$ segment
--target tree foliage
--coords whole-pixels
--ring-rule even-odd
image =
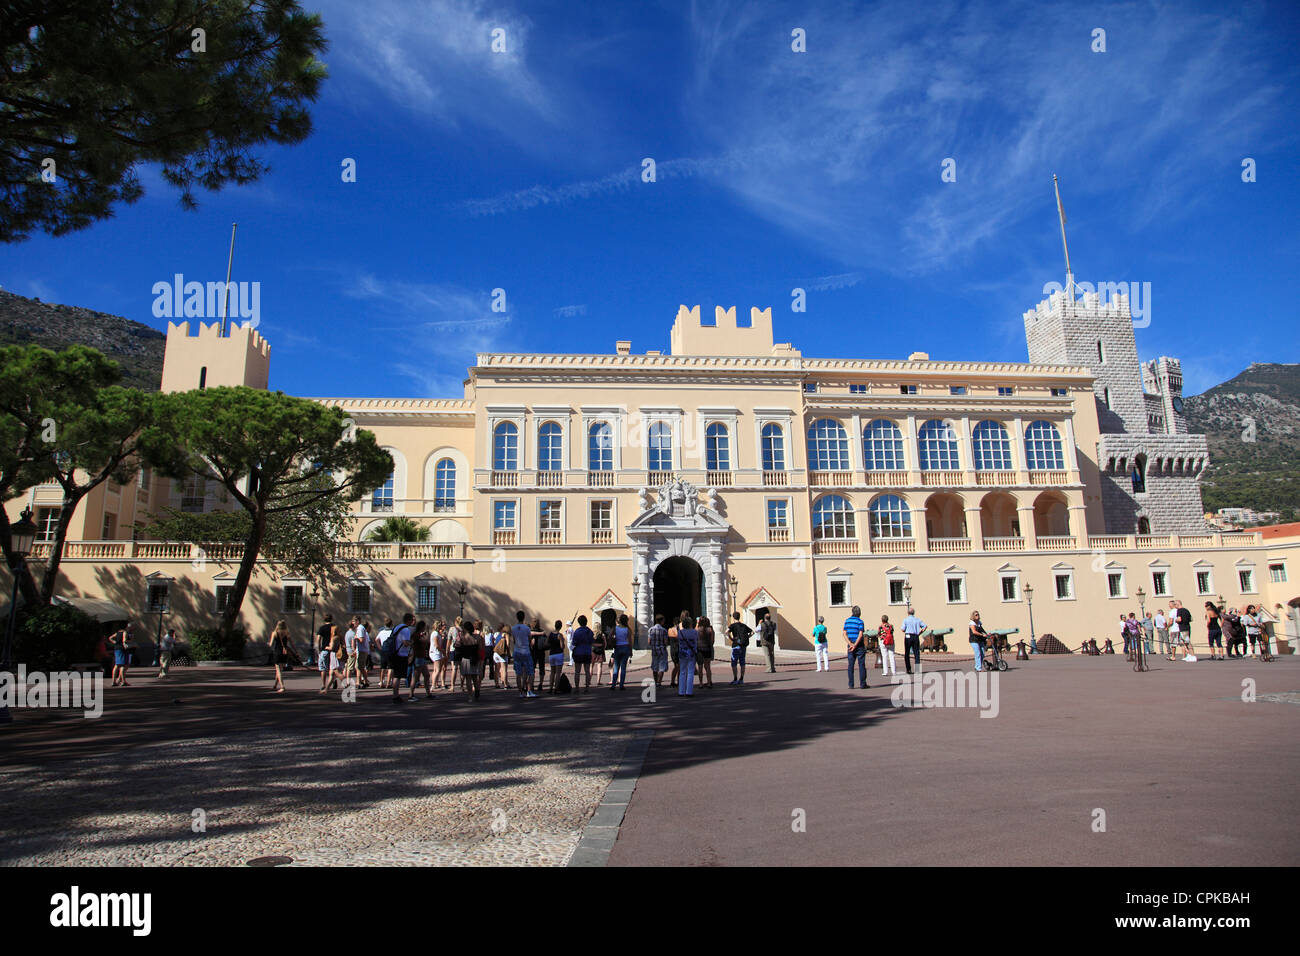
[[[268,168],[253,150],[265,143],[294,144],[312,132],[306,104],[316,98],[327,70],[317,57],[326,47],[320,15],[304,13],[297,0],[17,0],[5,4],[0,30],[0,242],[22,241],[35,229],[59,236],[113,215],[113,206],[136,201],[143,192],[136,169],[142,163],[160,164],[163,178],[181,190],[181,205],[193,209],[195,187],[213,190],[257,180]]]
[[[365,536],[365,540],[372,542],[423,542],[428,540],[430,534],[428,526],[419,523],[410,518],[403,516],[393,516],[384,520],[380,525],[373,529]]]
[[[160,397],[156,424],[147,431],[145,452],[163,473],[179,480],[196,473],[213,475],[249,516],[244,551],[221,626],[224,633],[232,631],[272,520],[309,522],[310,512],[329,500],[352,502],[384,481],[394,466],[390,455],[378,447],[373,433],[361,429],[349,440],[350,423],[342,409],[291,396],[238,386],[172,393]]]

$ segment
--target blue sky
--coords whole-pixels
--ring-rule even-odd
[[[1064,271],[1051,175],[1060,175],[1076,279],[1151,283],[1150,326],[1137,331],[1141,356],[1181,356],[1189,394],[1231,377],[1252,361],[1299,361],[1300,256],[1296,45],[1300,45],[1300,9],[1293,3],[950,4],[493,3],[470,0],[307,0],[326,20],[330,77],[313,111],[316,133],[300,146],[264,151],[274,170],[257,185],[200,195],[198,212],[185,212],[154,170],[143,170],[146,198],[82,233],[0,248],[0,285],[20,294],[107,311],[165,328],[152,311],[156,281],[223,279],[231,221],[240,222],[233,279],[261,282],[261,330],[272,343],[272,387],[303,395],[455,397],[475,351],[612,352],[615,339],[631,339],[635,351],[666,347],[678,305],[772,307],[776,337],[816,357],[900,358],[919,348],[937,359],[1025,361],[1022,315]],[[807,313],[790,311],[793,288],[807,289]],[[657,182],[641,182],[644,158],[656,160]],[[356,182],[341,181],[343,159],[356,159]],[[1245,157],[1255,160],[1257,182],[1241,181]],[[490,310],[495,288],[505,289],[506,312]],[[792,51],[792,30],[805,31],[806,53]],[[1106,52],[1093,52],[1095,28],[1105,29]],[[956,182],[940,180],[947,159],[955,160]],[[491,51],[496,28],[504,29],[505,53]]]

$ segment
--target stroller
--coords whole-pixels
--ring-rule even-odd
[[[1004,671],[1008,670],[1008,664],[1002,653],[1001,645],[1002,639],[1001,635],[990,633],[985,653],[985,663],[986,669]]]

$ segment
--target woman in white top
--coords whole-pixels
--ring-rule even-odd
[[[450,658],[462,634],[463,618],[457,615],[452,625],[447,628],[447,654]],[[451,667],[451,689],[455,690],[457,682],[461,675],[459,667]]]
[[[431,660],[434,665],[434,680],[435,686],[441,689],[447,689],[446,677],[449,655],[447,644],[447,627],[444,621],[440,619],[435,621],[431,636]]]

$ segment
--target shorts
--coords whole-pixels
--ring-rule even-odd
[[[593,649],[591,659],[598,662],[604,662],[606,658],[604,649]]]
[[[670,657],[674,665],[679,665],[679,648],[677,644],[672,644],[669,649]]]
[[[426,667],[429,662],[426,658],[416,657],[414,660],[413,666],[416,668]]]
[[[480,671],[477,659],[466,658],[459,661],[460,673],[465,677],[471,677],[478,676]]]
[[[327,652],[320,652],[318,656],[318,668],[320,673],[325,674],[329,669],[329,656]]]
[[[668,654],[666,648],[659,648],[651,650],[652,667],[652,671],[661,673],[667,671],[668,667]]]
[[[523,653],[515,653],[513,656],[513,664],[516,675],[521,677],[525,676],[532,677],[534,673],[534,662],[531,654]]]
[[[710,647],[706,648],[702,647],[697,649],[697,658],[700,660],[708,660],[710,661],[714,659],[714,648]]]
[[[593,657],[589,654],[585,655],[581,654],[575,654],[573,657],[573,662],[575,667],[582,666],[589,668]]]
[[[738,664],[742,666],[746,665],[746,659],[747,647],[732,647],[731,660],[733,664]]]
[[[549,655],[549,663],[552,668],[559,668],[563,667],[565,660],[563,653],[557,653]]]
[[[372,657],[370,651],[363,651],[361,655],[362,667],[366,670],[372,669]]]
[[[122,667],[127,666],[127,656],[125,652],[121,651],[114,651],[114,667]]]
[[[407,673],[408,662],[408,658],[396,654],[391,660],[391,670],[394,677],[399,680],[405,677]]]
[[[354,671],[358,669],[359,661],[359,654],[354,652],[348,655],[345,671]]]
[[[1222,640],[1222,635],[1221,631],[1210,631],[1208,634],[1209,647],[1223,647]]]

